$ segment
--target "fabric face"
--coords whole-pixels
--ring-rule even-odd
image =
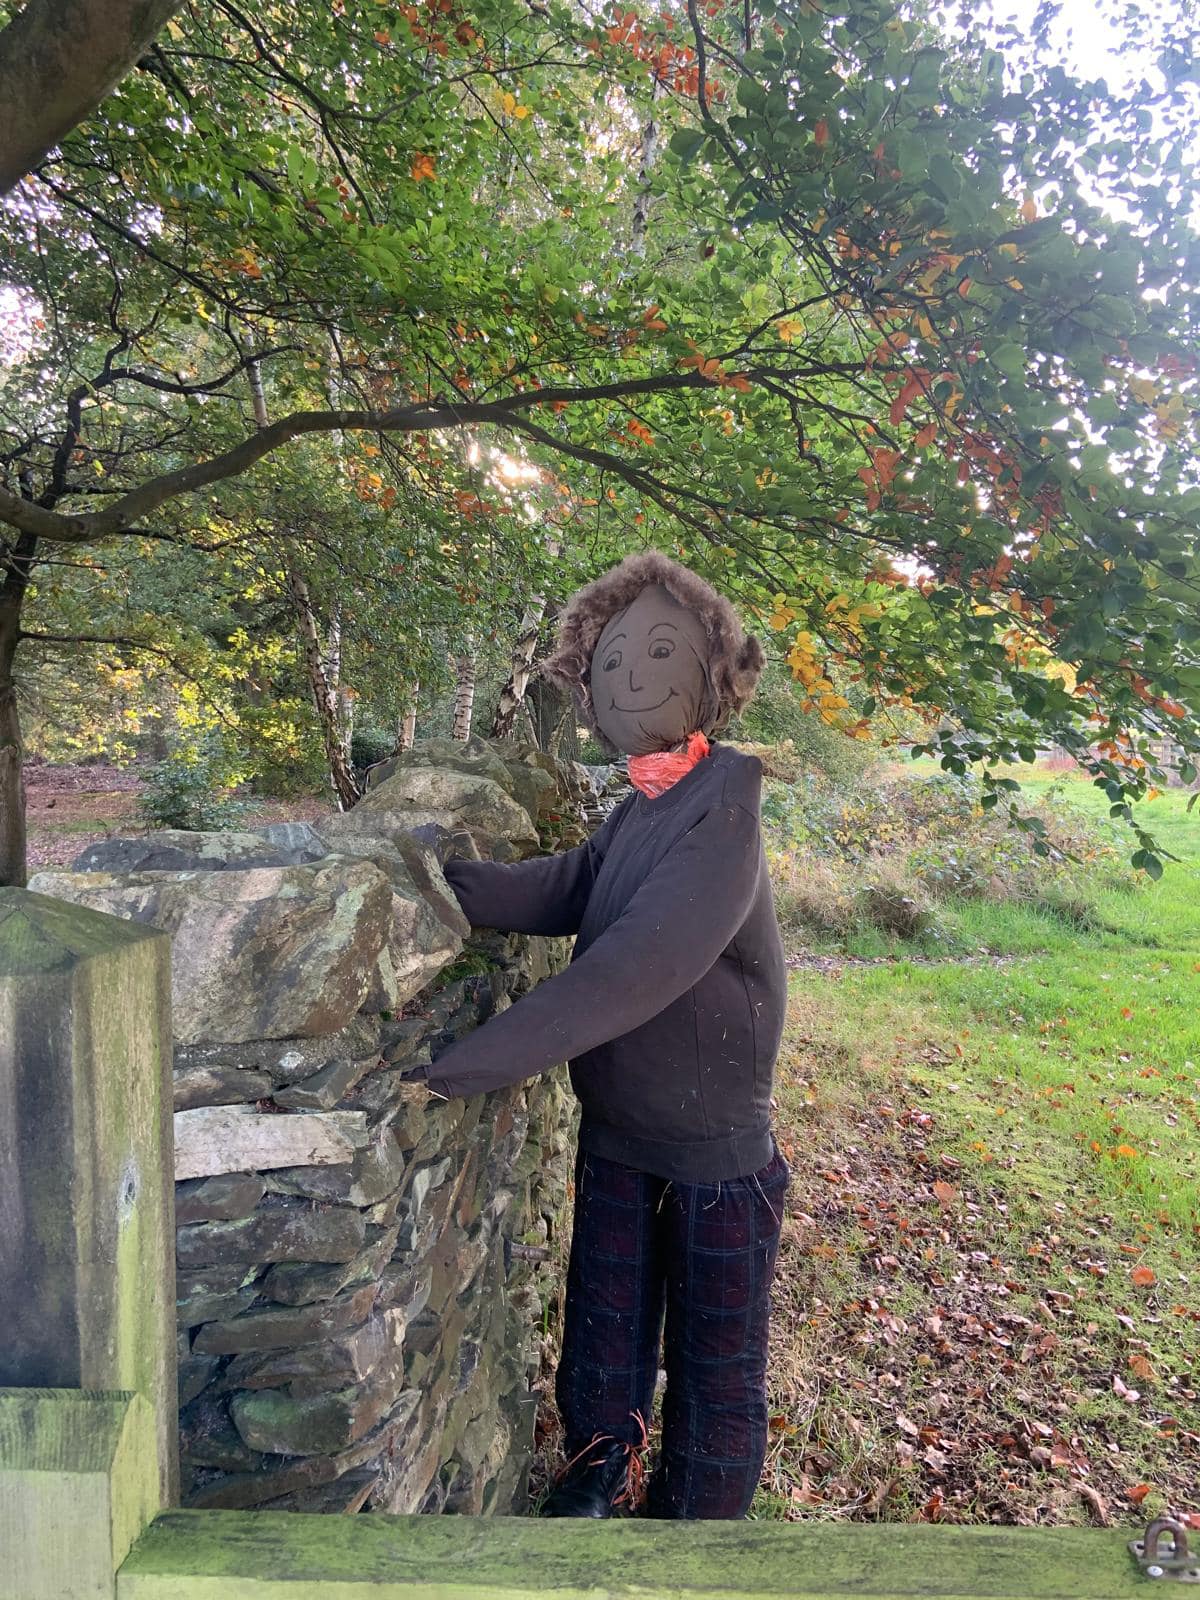
[[[710,684],[708,666],[710,643],[703,623],[660,585],[648,585],[629,606],[609,620],[601,634],[591,662],[590,687],[596,723],[601,733],[621,752],[635,756],[666,750],[683,743],[694,730],[708,731],[718,709]]]

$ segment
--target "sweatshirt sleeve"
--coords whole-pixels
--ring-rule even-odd
[[[547,936],[563,936],[577,933],[616,818],[615,811],[589,840],[571,850],[510,865],[453,858],[444,866],[444,874],[472,926]]]
[[[676,843],[639,888],[622,915],[564,972],[539,984],[532,992],[445,1051],[426,1074],[430,1089],[441,1095],[472,1095],[530,1078],[639,1027],[675,1001],[711,969],[745,921],[757,891],[760,851],[758,818],[738,804],[714,807]]]

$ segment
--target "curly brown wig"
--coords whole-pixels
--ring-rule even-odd
[[[702,620],[710,641],[709,678],[718,702],[718,713],[705,732],[716,733],[750,700],[766,660],[759,640],[745,633],[732,604],[695,573],[654,550],[630,556],[572,596],[561,616],[556,651],[542,665],[541,671],[572,692],[584,718],[592,728],[596,727],[589,683],[592,657],[603,629],[612,617],[630,605],[647,585],[661,585],[682,605]]]

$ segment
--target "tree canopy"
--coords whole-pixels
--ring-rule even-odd
[[[25,643],[114,633],[113,607],[87,626],[87,585],[38,583],[39,560],[94,566],[104,548],[202,554],[209,581],[269,549],[273,571],[316,551],[332,576],[352,568],[374,649],[386,653],[388,622],[413,636],[453,598],[485,633],[536,593],[558,595],[623,549],[654,543],[680,555],[736,596],[777,641],[812,712],[858,736],[894,706],[918,713],[947,765],[1022,760],[1050,740],[1077,754],[1124,813],[1157,772],[1151,741],[1170,736],[1189,763],[1200,742],[1196,336],[1200,248],[1185,196],[1198,122],[1194,42],[1164,27],[1154,79],[1126,92],[1074,78],[1046,57],[1047,6],[1032,36],[941,29],[917,6],[884,0],[698,0],[597,13],[559,0],[439,0],[301,8],[217,0],[183,10],[113,93],[18,187],[0,212],[0,274],[12,327],[0,400],[0,552],[10,596],[21,589]],[[114,631],[153,647],[164,617],[149,609]],[[299,475],[324,486],[296,517],[279,485]],[[53,593],[73,593],[71,630],[53,625]],[[312,518],[321,499],[347,501],[346,514]],[[1159,865],[1143,835],[1138,864]]]

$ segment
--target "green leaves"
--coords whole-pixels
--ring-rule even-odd
[[[670,136],[669,147],[673,154],[685,165],[692,162],[705,142],[706,135],[702,129],[683,127],[675,130]]]
[[[1156,154],[1129,107],[1040,60],[957,36],[951,49],[888,0],[849,0],[834,15],[806,4],[767,23],[714,9],[699,41],[684,16],[624,4],[598,22],[572,8],[423,2],[410,11],[251,10],[254,38],[225,13],[187,12],[172,52],[180,84],[135,73],[48,170],[38,209],[0,214],[0,245],[19,293],[37,303],[50,285],[60,313],[0,394],[0,456],[59,511],[86,514],[173,472],[235,453],[256,426],[243,358],[258,351],[268,413],[367,412],[364,428],[331,423],[259,464],[244,488],[220,475],[148,515],[154,533],[220,515],[242,536],[257,523],[261,486],[319,454],[356,512],[337,536],[394,599],[378,631],[465,611],[485,633],[533,582],[557,598],[596,565],[647,542],[680,552],[738,595],[752,620],[789,595],[787,626],[770,632],[781,660],[806,633],[816,682],[829,661],[856,707],[813,704],[851,732],[865,718],[907,717],[950,762],[1017,761],[1046,741],[1070,749],[1122,802],[1146,782],[1160,737],[1199,748],[1200,632],[1197,623],[1196,245],[1166,207],[1128,222],[1094,204],[1095,183],[1126,184],[1126,215],[1159,204],[1142,166]],[[72,392],[90,384],[78,457],[53,487]],[[563,557],[528,548],[530,527],[553,531]],[[1094,176],[1080,184],[1079,152],[1094,154]]]

